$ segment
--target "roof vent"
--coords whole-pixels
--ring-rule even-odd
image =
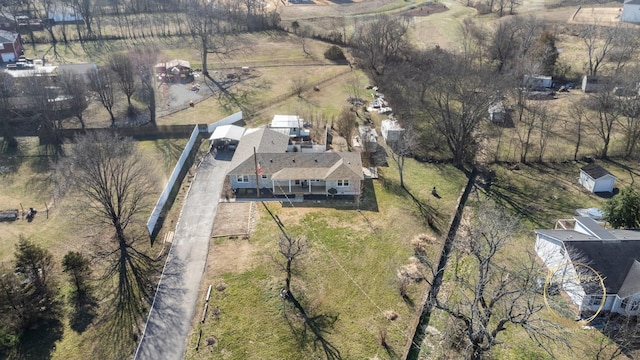
[[[273,159],[268,160],[271,162],[269,163],[273,163]]]
[[[316,159],[313,160],[317,163],[319,161]]]
[[[295,158],[291,160],[294,162],[295,164]]]

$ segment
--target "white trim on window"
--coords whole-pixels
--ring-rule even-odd
[[[343,180],[337,180],[337,186],[340,187],[348,187],[349,185],[349,180],[347,179]]]
[[[248,183],[249,181],[248,176],[246,175],[237,175],[236,177],[236,181],[239,183]]]

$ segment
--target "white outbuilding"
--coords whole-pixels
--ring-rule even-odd
[[[626,0],[623,6],[621,20],[623,22],[636,23],[640,23],[640,0]]]
[[[591,163],[581,168],[580,172],[579,183],[588,190],[593,193],[604,192],[613,192],[615,182],[617,178],[602,167],[594,163]]]

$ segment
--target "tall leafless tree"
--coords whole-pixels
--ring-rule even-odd
[[[490,72],[481,65],[467,60],[458,55],[439,50],[433,60],[433,65],[429,86],[426,91],[422,94],[419,105],[432,126],[445,139],[447,147],[451,153],[454,165],[459,167],[474,160],[477,143],[476,138],[476,130],[481,121],[486,118],[487,110],[492,100],[492,96],[495,91],[492,84]]]
[[[344,138],[349,148],[353,147],[352,146],[352,138],[356,130],[357,123],[356,118],[356,114],[347,107],[344,107],[333,125],[338,134]]]
[[[541,273],[538,265],[533,256],[526,256],[516,260],[502,257],[508,251],[518,230],[518,220],[487,200],[478,204],[456,238],[453,251],[457,253],[455,257],[460,265],[446,293],[442,291],[433,299],[435,308],[442,310],[461,325],[466,345],[459,346],[465,353],[465,358],[479,360],[487,353],[500,344],[499,337],[513,326],[521,327],[535,341],[546,348],[549,343],[559,338],[554,330],[556,326],[544,319],[541,314],[545,307],[542,295],[537,293],[537,280]],[[417,257],[427,270],[435,271],[434,265],[425,252],[416,252]]]
[[[82,76],[76,73],[65,71],[63,71],[58,74],[58,80],[63,90],[66,102],[69,108],[70,113],[78,119],[82,128],[86,127],[83,116],[84,112],[88,106],[88,99],[87,101],[88,93],[87,84]]]
[[[388,64],[397,60],[407,48],[407,39],[410,23],[409,17],[394,17],[387,15],[377,15],[373,20],[362,23],[356,25],[356,30],[353,36],[352,40],[355,56],[361,60],[362,65],[367,71],[371,71],[376,77],[383,74]]]
[[[116,127],[115,122],[116,120],[113,111],[113,107],[115,104],[115,93],[114,89],[116,85],[115,75],[107,68],[101,68],[93,71],[89,73],[89,85],[90,89],[95,95],[103,106],[109,113],[111,121],[111,127]]]
[[[127,54],[121,53],[112,53],[108,61],[110,68],[116,76],[115,75],[115,80],[119,88],[126,96],[129,109],[132,107],[131,98],[136,89],[136,83],[135,72],[132,60]]]
[[[613,87],[613,81],[609,81],[605,86],[597,91],[590,94],[585,104],[590,111],[587,113],[589,123],[603,142],[599,152],[599,156],[606,159],[608,157],[611,140],[614,129],[621,115],[621,108],[619,98],[614,94]]]
[[[294,261],[306,251],[307,245],[306,238],[302,237],[295,238],[286,234],[280,235],[279,246],[279,252],[286,260],[284,267],[286,273],[285,288],[287,295],[291,293],[291,282],[293,270],[293,265]]]
[[[616,42],[621,32],[621,28],[620,25],[614,27],[602,26],[598,24],[579,25],[579,36],[584,42],[587,53],[587,62],[586,69],[589,76],[597,76],[599,71],[604,65],[606,59],[609,54],[616,46]]]
[[[139,229],[131,226],[137,222],[148,204],[147,199],[151,186],[150,171],[132,139],[104,132],[93,132],[76,138],[66,157],[55,166],[54,181],[59,195],[69,195],[74,197],[82,211],[79,215],[87,224],[106,227],[112,235],[113,240],[104,244],[95,244],[102,249],[96,254],[105,262],[104,287],[111,299],[111,306],[105,313],[115,341],[130,341],[139,328],[139,322],[144,313],[144,304],[147,304],[152,293],[152,278],[155,267],[155,261],[137,250],[134,246],[140,235]]]
[[[17,147],[17,140],[14,135],[14,131],[9,122],[12,116],[10,111],[11,107],[11,99],[14,94],[14,89],[13,78],[8,74],[4,72],[0,72],[0,123],[1,129],[5,143],[13,147]]]
[[[140,98],[139,100],[146,105],[150,115],[150,122],[155,125],[156,123],[156,80],[154,67],[157,59],[157,52],[150,50],[144,50],[133,53],[132,59],[135,72],[139,79],[140,89],[137,94]]]

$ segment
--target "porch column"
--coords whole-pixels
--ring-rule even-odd
[[[292,190],[291,189],[291,181],[289,178],[288,183],[289,192],[290,194]]]
[[[275,182],[272,178],[272,193],[275,195],[276,194],[275,189]]]
[[[311,179],[307,179],[308,183],[308,192],[311,193],[311,187],[312,189],[311,183]]]

